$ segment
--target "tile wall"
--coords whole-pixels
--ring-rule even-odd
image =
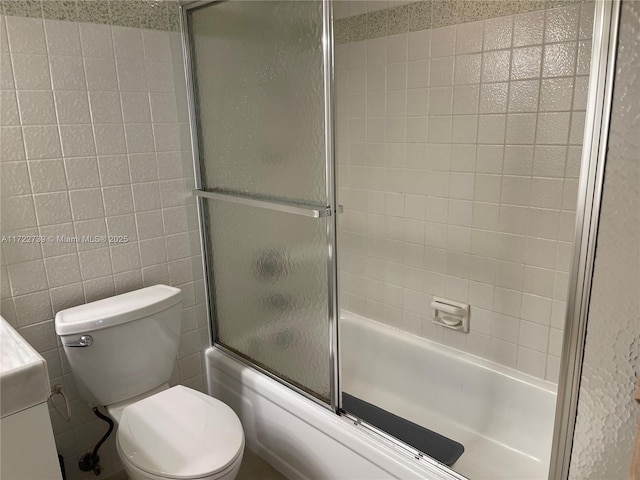
[[[46,358],[52,384],[62,383],[71,400],[73,420],[65,424],[55,411],[51,413],[58,449],[65,457],[68,479],[81,478],[77,460],[82,453],[91,450],[106,428],[78,397],[71,372],[54,331],[53,317],[58,310],[161,282],[180,287],[184,293],[183,325],[177,362],[171,382],[203,389],[202,346],[208,344],[197,218],[191,191],[194,185],[180,35],[176,32],[135,27],[15,16],[0,16],[1,102],[0,130],[1,234],[5,240],[12,236],[45,237],[46,243],[1,243],[1,314]],[[100,453],[105,476],[120,469],[113,436]],[[106,236],[128,237],[119,242],[65,243],[54,240],[58,237]]]
[[[340,220],[341,306],[346,309],[553,382],[557,382],[571,250],[589,71],[593,3],[586,3],[345,43],[336,47],[338,193],[345,210]],[[468,335],[432,324],[430,303],[434,294],[472,305],[471,331]]]

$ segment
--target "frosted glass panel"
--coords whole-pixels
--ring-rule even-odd
[[[212,251],[213,277],[210,281],[215,287],[215,308],[218,341],[270,371],[325,400],[329,397],[329,360],[326,219],[317,219],[221,201],[207,200],[207,206],[210,247]]]
[[[301,203],[320,205],[326,202],[325,186],[324,107],[322,35],[322,3],[315,1],[289,2],[267,1],[220,2],[194,11],[191,15],[191,29],[199,115],[199,142],[204,188],[247,194],[256,197],[295,201]]]

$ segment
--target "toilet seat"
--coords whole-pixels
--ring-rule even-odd
[[[244,435],[239,419],[232,409],[217,399],[183,386],[177,386],[146,398],[126,407],[122,412],[117,435],[117,447],[123,460],[152,477],[175,479],[222,478],[241,459],[244,447]]]

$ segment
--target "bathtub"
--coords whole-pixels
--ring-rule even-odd
[[[343,312],[340,325],[342,390],[459,442],[465,446],[465,451],[452,469],[472,479],[544,479],[548,477],[556,399],[555,385],[522,373],[348,312]]]
[[[451,471],[431,459],[417,458],[413,452],[368,429],[332,412],[240,362],[217,347],[209,348],[205,353],[208,392],[231,406],[241,418],[248,446],[291,479],[462,479],[462,475],[477,479],[547,479],[556,394],[550,384],[351,313],[342,312],[340,334],[342,385],[344,391],[462,443],[466,449]]]

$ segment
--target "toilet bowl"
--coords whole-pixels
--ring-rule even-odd
[[[176,386],[136,402],[124,408],[119,419],[116,442],[118,453],[131,480],[202,479],[210,480],[219,479],[229,480],[234,478],[240,468],[244,447],[244,437],[239,420],[231,408],[214,398],[183,386]]]
[[[65,350],[80,396],[93,406],[104,406],[117,425],[116,442],[118,454],[131,480],[233,480],[239,471],[244,451],[244,434],[239,418],[231,408],[213,397],[184,386],[169,387],[168,382],[174,366],[180,335],[182,308],[182,293],[179,288],[157,285],[57,312],[55,319],[55,328]]]

